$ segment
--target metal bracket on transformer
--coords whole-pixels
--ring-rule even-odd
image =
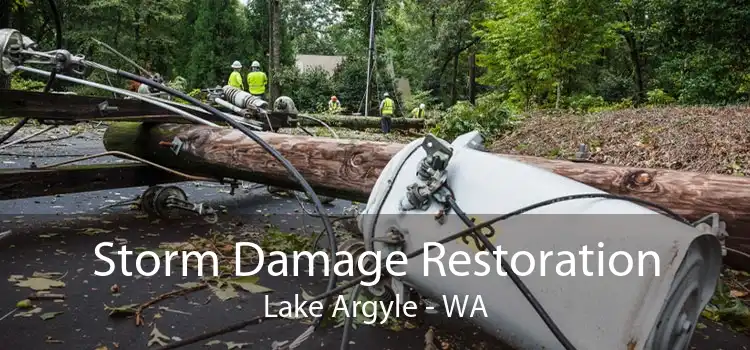
[[[181,139],[177,137],[175,137],[171,143],[170,148],[172,152],[176,155],[178,155],[183,145],[183,143]]]
[[[447,179],[447,174],[446,169],[453,154],[453,150],[450,144],[443,140],[438,138],[431,134],[427,134],[421,146],[426,151],[426,155],[422,160],[417,171],[418,180],[406,188],[408,189],[405,197],[400,204],[400,210],[405,211],[414,209],[425,210],[429,207],[431,198],[437,194],[439,198],[444,196],[447,190],[444,186]]]
[[[709,234],[714,235],[719,241],[721,245],[722,252],[722,256],[726,256],[727,252],[726,245],[726,238],[729,236],[726,230],[726,222],[720,220],[718,213],[713,213],[706,216],[701,219],[694,222],[691,225],[700,231]]]

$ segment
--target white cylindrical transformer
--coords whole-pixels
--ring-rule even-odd
[[[623,349],[683,350],[687,348],[701,312],[712,296],[720,274],[721,248],[718,238],[670,217],[622,199],[587,198],[561,202],[539,208],[495,224],[491,241],[508,254],[503,255],[559,328],[578,350]],[[512,347],[524,349],[559,349],[563,347],[509,277],[501,275],[499,265],[491,255],[477,253],[484,248],[468,237],[450,242],[395,269],[406,272],[406,276],[394,278],[441,305],[447,312],[455,299],[468,304],[463,316]],[[479,222],[549,199],[574,194],[605,193],[592,187],[539,168],[479,150],[480,140],[478,132],[460,136],[452,145],[453,151],[446,170],[446,183],[460,208]],[[401,211],[408,187],[417,181],[417,172],[426,153],[420,139],[409,144],[392,159],[382,173],[371,193],[366,209],[359,217],[359,226],[364,235],[366,248],[385,253],[398,249],[407,254],[466,228],[466,224],[450,212],[442,222],[436,219],[444,206],[433,199],[427,208]],[[393,231],[404,236],[399,248],[381,240]],[[451,317],[459,317],[454,307]]]
[[[268,109],[268,103],[262,99],[244,91],[228,85],[227,85],[222,88],[227,100],[236,106],[245,109],[253,108],[257,108]]]

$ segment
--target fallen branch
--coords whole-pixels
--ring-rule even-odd
[[[198,285],[187,288],[184,288],[166,293],[160,295],[148,301],[141,304],[136,308],[135,315],[135,322],[136,326],[140,326],[144,324],[142,317],[142,313],[146,308],[159,302],[165,300],[169,298],[186,294],[196,291],[204,289],[208,287],[208,283],[202,282]]]
[[[64,299],[67,297],[63,294],[59,294],[41,293],[33,293],[27,297],[27,299],[32,300],[59,300]]]
[[[212,338],[216,336],[228,333],[242,329],[251,325],[261,324],[267,318],[263,316],[259,316],[248,320],[240,322],[218,330],[207,333],[191,338],[183,340],[173,343],[166,345],[158,350],[163,350],[174,349],[199,342],[200,341]]]

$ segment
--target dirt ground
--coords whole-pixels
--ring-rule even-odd
[[[750,172],[750,107],[701,107],[675,108],[651,108],[635,109],[579,115],[567,113],[534,113],[522,120],[513,132],[495,141],[490,148],[493,152],[565,159],[574,157],[582,143],[588,146],[591,161],[613,165],[658,168],[737,175],[744,175]]]

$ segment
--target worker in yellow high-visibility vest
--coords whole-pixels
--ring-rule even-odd
[[[266,88],[268,81],[267,76],[264,72],[260,71],[260,63],[257,61],[253,61],[251,65],[251,72],[247,76],[247,81],[249,93],[254,96],[259,97],[265,99]]]
[[[416,107],[411,111],[411,115],[414,119],[415,118],[423,119],[425,116],[425,103],[424,105],[423,103],[418,106],[420,107]]]
[[[242,65],[239,61],[234,61],[231,66],[233,70],[228,79],[227,85],[234,87],[241,90],[244,90],[242,80],[242,76],[240,72]]]
[[[384,99],[381,102],[379,107],[381,118],[381,129],[383,133],[389,133],[391,128],[391,124],[392,120],[391,119],[393,115],[394,109],[394,104],[393,100],[389,98],[389,94],[387,92],[383,94]]]

